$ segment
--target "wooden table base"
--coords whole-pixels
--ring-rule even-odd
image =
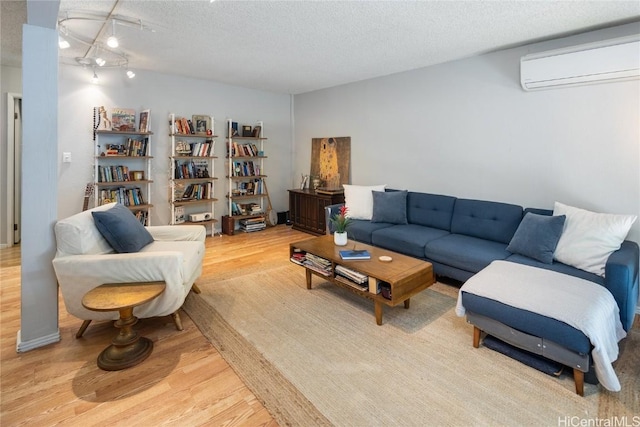
[[[153,342],[145,337],[140,337],[132,327],[136,324],[138,319],[133,314],[133,307],[127,307],[119,310],[120,315],[120,319],[114,322],[114,325],[120,329],[120,333],[112,340],[112,344],[101,352],[97,360],[97,366],[104,370],[112,371],[125,369],[136,365],[146,359],[151,353],[153,349]]]

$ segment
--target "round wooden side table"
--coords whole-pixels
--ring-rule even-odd
[[[141,305],[154,299],[164,292],[166,286],[165,282],[137,282],[135,283],[113,283],[100,285],[86,293],[81,301],[85,308],[95,311],[119,311],[120,318],[113,324],[121,330],[118,335],[112,340],[112,344],[102,351],[97,359],[97,364],[101,369],[111,371],[120,370],[137,365],[151,354],[153,347],[153,342],[145,337],[140,337],[132,327],[138,320],[133,314],[134,307]]]

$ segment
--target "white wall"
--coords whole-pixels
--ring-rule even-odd
[[[519,85],[519,60],[524,54],[638,33],[638,23],[573,37],[506,50],[403,73],[294,96],[294,176],[309,172],[311,141],[314,137],[351,136],[351,184],[386,184],[390,187],[519,204],[528,207],[552,208],[555,200],[598,212],[640,214],[640,80],[534,92],[524,92]],[[637,221],[628,238],[640,243],[640,221]]]
[[[286,190],[289,186],[291,150],[290,96],[236,87],[208,81],[137,70],[135,79],[126,78],[122,69],[96,71],[100,78],[100,84],[95,85],[89,82],[92,73],[88,70],[71,66],[61,66],[59,78],[59,144],[58,217],[63,218],[81,211],[85,185],[93,180],[92,108],[96,106],[134,108],[137,112],[148,107],[151,111],[151,119],[153,167],[152,225],[168,224],[170,216],[168,197],[170,141],[168,134],[168,114],[173,113],[179,116],[190,116],[194,114],[212,115],[215,119],[216,145],[215,176],[219,177],[215,187],[215,197],[219,199],[215,206],[215,216],[218,220],[228,213],[226,201],[227,188],[225,154],[226,119],[231,118],[241,124],[252,124],[263,119],[265,135],[269,140],[265,143],[266,156],[265,169],[273,207],[278,211],[287,210],[288,200]],[[72,163],[62,163],[62,152],[72,152]]]

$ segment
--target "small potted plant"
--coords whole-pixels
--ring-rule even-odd
[[[344,205],[340,207],[340,208],[338,213],[330,217],[330,221],[334,228],[334,242],[336,245],[343,246],[347,244],[347,234],[346,229],[350,224],[352,220],[351,218],[347,217],[348,208]]]

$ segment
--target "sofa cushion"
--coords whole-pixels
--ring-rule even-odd
[[[530,257],[547,264],[552,263],[554,251],[562,233],[564,223],[567,216],[550,216],[527,213],[518,227],[507,248],[508,251]]]
[[[451,225],[451,219],[456,199],[455,197],[425,193],[409,192],[407,198],[407,219],[409,223],[450,231]]]
[[[449,234],[447,231],[413,224],[408,224],[404,225],[396,225],[386,228],[377,230],[372,233],[372,244],[389,250],[419,258],[424,258],[426,244],[431,241]]]
[[[115,202],[96,207],[79,213],[58,221],[54,228],[56,238],[57,252],[56,256],[80,255],[84,254],[91,255],[112,253],[113,249],[100,233],[94,223],[92,212],[111,209],[116,204]]]
[[[96,211],[92,212],[96,227],[117,253],[128,253],[137,252],[153,241],[153,237],[127,207],[121,204],[117,204],[109,210],[103,211]]]
[[[613,252],[619,249],[636,219],[637,215],[620,215],[597,213],[569,206],[556,202],[554,206],[554,215],[567,215],[563,233],[558,243],[554,256],[558,261],[592,273],[604,276],[605,265],[608,258]]]
[[[387,223],[374,223],[370,221],[362,220],[353,220],[350,224],[347,229],[347,234],[348,238],[361,242],[369,244],[373,243],[372,242],[372,233],[377,230],[394,226],[393,224]]]
[[[385,191],[386,185],[365,186],[344,184],[345,204],[348,210],[347,216],[354,219],[371,220],[373,213],[373,191]]]
[[[426,244],[425,251],[426,258],[464,270],[472,272],[478,272],[490,264],[493,260],[504,260],[512,254],[506,250],[507,244],[459,234],[450,234],[445,236],[431,241]]]
[[[395,224],[407,224],[407,216],[406,212],[407,204],[407,191],[391,191],[387,192],[383,191],[372,191],[373,201],[373,209],[371,221]]]
[[[462,303],[467,311],[482,315],[498,321],[510,327],[529,334],[552,341],[578,353],[587,354],[591,352],[591,344],[588,338],[579,330],[561,321],[526,310],[516,308],[495,300],[462,291]]]
[[[463,199],[457,199],[453,211],[451,226],[451,232],[455,234],[461,234],[487,240],[508,244],[513,236],[521,221],[523,212],[522,207],[516,205],[497,202]]]

